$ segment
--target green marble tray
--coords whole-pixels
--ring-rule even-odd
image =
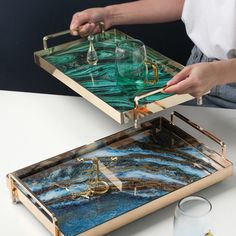
[[[147,47],[147,59],[153,62],[157,65],[159,78],[158,83],[154,85],[147,85],[141,90],[131,86],[127,86],[127,88],[121,87],[117,84],[115,72],[115,48],[117,43],[121,40],[126,39],[131,37],[115,29],[113,29],[95,36],[94,45],[98,55],[99,60],[97,65],[89,65],[86,59],[89,43],[87,39],[81,39],[50,48],[46,45],[44,50],[39,51],[34,54],[36,63],[62,82],[99,108],[121,124],[131,121],[136,121],[145,116],[155,113],[164,109],[192,99],[190,95],[163,94],[160,91],[173,76],[184,67],[176,62]],[[45,40],[68,33],[68,31],[46,36]],[[150,71],[150,76],[154,73]]]
[[[225,158],[225,143],[178,113],[173,113],[170,122],[161,116],[149,122],[144,122],[138,130],[133,127],[83,146],[19,170],[8,175],[8,182],[13,202],[20,202],[25,205],[46,228],[55,236],[99,236],[107,233],[191,194],[218,182],[232,175],[232,163]],[[187,133],[175,125],[175,117],[181,119],[220,145],[223,153],[219,153]]]

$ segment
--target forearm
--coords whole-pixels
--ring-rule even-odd
[[[105,8],[107,12],[107,17],[109,20],[111,26],[118,25],[132,24],[151,23],[157,23],[173,21],[179,20],[181,18],[183,6],[184,4],[184,0],[141,0],[133,2],[108,6]]]
[[[221,61],[213,62],[215,68],[216,74],[217,75],[218,75],[217,83],[219,84],[236,83],[236,59],[230,59]]]

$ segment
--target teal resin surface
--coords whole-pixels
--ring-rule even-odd
[[[146,85],[141,89],[137,89],[137,86],[132,86],[128,83],[121,86],[117,83],[116,68],[116,59],[115,50],[117,43],[129,37],[115,30],[112,30],[105,33],[105,36],[97,35],[94,40],[94,46],[98,56],[98,61],[97,65],[90,65],[87,61],[87,55],[89,44],[88,39],[80,39],[82,40],[63,49],[44,56],[43,57],[47,62],[54,66],[70,78],[82,86],[108,104],[112,107],[120,112],[128,111],[134,109],[134,96],[145,93],[165,86],[166,84],[180,69],[174,65],[173,61],[161,55],[149,48],[147,48],[147,59],[153,62],[157,65],[159,79],[157,84],[153,85]],[[140,101],[140,105],[154,102],[173,95],[169,94],[158,93],[158,94],[145,98]],[[150,68],[148,77],[153,79],[153,72]]]
[[[201,152],[201,143],[197,148],[193,146],[194,140],[188,139],[189,143],[163,127],[161,131],[155,134],[150,130],[135,134],[126,138],[110,144],[106,146],[101,146],[101,142],[97,144],[99,148],[90,152],[82,149],[70,157],[68,161],[59,164],[24,178],[23,182],[44,205],[55,215],[58,220],[58,225],[62,233],[66,236],[75,236],[135,209],[208,176],[216,172],[213,161]],[[91,174],[91,161],[85,159],[97,158],[122,184],[122,190],[117,187],[102,171],[99,174],[100,180],[106,181],[109,185],[109,191],[102,195],[88,198],[84,195],[75,198],[73,194],[78,194],[87,190],[91,180],[90,178],[96,178],[96,175]],[[81,163],[77,161],[76,157],[84,158],[85,162]]]

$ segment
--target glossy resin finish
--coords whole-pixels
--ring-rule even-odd
[[[105,138],[90,145],[85,146],[19,171],[17,174],[23,183],[57,218],[60,231],[66,236],[73,236],[78,235],[105,222],[109,221],[128,212],[167,195],[173,192],[189,185],[214,173],[222,167],[205,153],[209,154],[209,150],[202,144],[176,127],[172,126],[164,118],[159,118],[137,130],[131,129],[125,131],[112,137]],[[99,195],[86,195],[87,191],[96,177],[92,162],[92,160],[97,157],[100,169],[98,173],[101,181],[105,181],[109,186],[109,190],[103,194]],[[78,158],[85,161],[79,163]]]
[[[149,48],[147,48],[147,59],[155,63],[158,68],[158,73],[159,81],[154,85],[147,84],[142,86],[131,85],[127,78],[127,84],[123,83],[121,85],[117,83],[116,68],[116,60],[115,49],[117,44],[122,40],[129,38],[128,36],[116,30],[110,30],[104,34],[95,36],[94,42],[94,46],[98,56],[98,61],[97,65],[90,65],[87,61],[87,54],[89,46],[89,43],[87,39],[82,39],[58,50],[54,50],[52,47],[46,54],[44,51],[42,58],[61,72],[90,92],[107,104],[119,112],[123,112],[131,110],[134,108],[134,100],[135,96],[164,87],[169,80],[182,68],[182,66],[156,52]],[[151,96],[140,101],[140,105],[155,102],[171,96],[173,94],[168,94],[158,93],[158,94]],[[153,71],[150,68],[148,78],[153,78]]]

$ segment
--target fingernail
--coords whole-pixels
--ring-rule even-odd
[[[161,92],[162,93],[166,93],[166,91],[165,91],[168,87],[166,84],[165,88],[164,86]]]
[[[77,27],[78,26],[74,23],[72,23],[70,27],[72,29],[76,29]]]
[[[74,30],[71,30],[71,34],[75,36],[79,35],[78,34],[78,32]]]

